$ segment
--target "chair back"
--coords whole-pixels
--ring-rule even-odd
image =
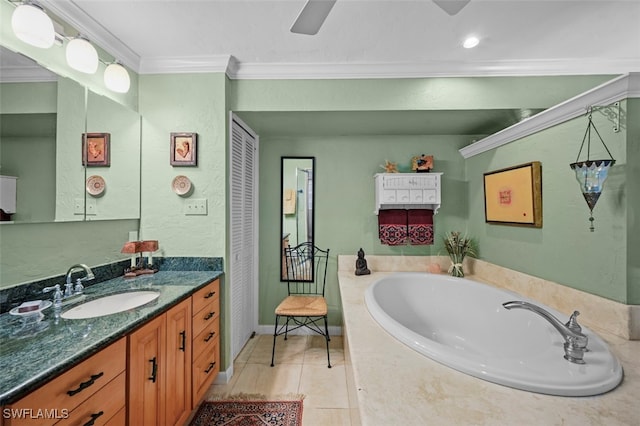
[[[289,295],[297,294],[316,295],[324,296],[325,288],[327,267],[329,254],[329,249],[323,250],[315,246],[310,242],[304,242],[295,247],[289,248],[285,248],[285,257],[287,274],[286,279],[288,286]]]

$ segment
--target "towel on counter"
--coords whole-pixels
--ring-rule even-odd
[[[409,243],[413,245],[434,245],[433,218],[433,210],[427,209],[412,209],[408,211],[408,231],[407,229]]]
[[[296,214],[296,191],[293,189],[284,189],[283,198],[283,214]]]
[[[378,214],[379,230],[379,237],[382,243],[388,245],[399,245],[406,244],[407,238],[407,210],[401,209],[381,209]]]

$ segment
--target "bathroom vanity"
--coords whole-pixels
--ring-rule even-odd
[[[109,294],[129,291],[150,290],[159,292],[159,297],[153,302],[124,312],[100,317],[75,320],[56,319],[52,308],[44,311],[43,326],[29,332],[21,331],[14,318],[6,314],[1,315],[3,349],[0,353],[0,368],[4,372],[0,384],[0,401],[3,426],[34,424],[42,425],[95,424],[119,425],[124,424],[184,424],[209,388],[219,371],[220,272],[162,271],[155,274],[129,279],[117,278],[89,287],[85,293],[86,301]],[[74,305],[63,306],[63,311]]]

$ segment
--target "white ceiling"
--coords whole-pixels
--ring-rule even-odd
[[[640,70],[640,0],[473,0],[455,16],[450,16],[430,0],[338,0],[318,34],[314,36],[295,34],[288,31],[306,0],[41,0],[45,7],[78,29],[111,54],[139,73],[198,70],[226,65],[229,57],[234,58],[228,71],[232,77],[242,78],[313,77],[390,77],[480,75],[616,74]],[[481,40],[480,46],[470,50],[461,48],[463,37],[475,33]]]

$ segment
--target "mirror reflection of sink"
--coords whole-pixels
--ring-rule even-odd
[[[158,298],[160,293],[153,291],[134,291],[115,294],[106,296],[83,303],[68,310],[62,313],[61,317],[65,319],[83,319],[104,316],[126,311],[146,304]]]

